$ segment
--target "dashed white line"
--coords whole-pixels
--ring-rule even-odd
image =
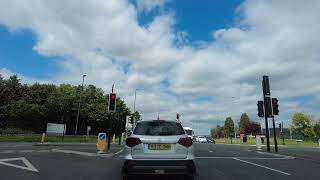
[[[278,170],[265,166],[254,163],[247,161],[236,158],[232,158],[234,159],[245,163],[260,167],[266,169],[276,172],[286,175],[292,175],[289,173]]]
[[[14,153],[16,151],[14,150],[3,150],[5,151],[0,151],[0,153]]]
[[[43,153],[51,152],[53,150],[39,150],[36,152]]]
[[[22,150],[18,152],[22,153],[30,153],[36,151],[34,150]]]

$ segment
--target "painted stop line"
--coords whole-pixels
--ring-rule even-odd
[[[0,159],[0,165],[6,165],[4,166],[14,167],[20,169],[36,172],[40,172],[24,157],[20,157],[18,158],[14,158]],[[15,165],[17,164],[8,163],[11,161],[18,161],[18,160],[22,161],[25,165],[26,166]]]

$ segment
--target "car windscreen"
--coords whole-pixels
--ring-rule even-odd
[[[185,130],[187,134],[188,135],[192,135],[192,130]]]
[[[134,130],[133,134],[140,135],[160,136],[180,135],[186,134],[185,133],[180,123],[175,122],[161,121],[148,121],[146,122],[142,122],[138,123]]]

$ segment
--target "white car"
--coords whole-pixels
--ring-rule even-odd
[[[206,137],[202,136],[198,136],[198,138],[197,142],[202,143],[207,143],[207,141]]]
[[[175,175],[177,174],[182,175],[189,180],[193,180],[196,172],[194,161],[193,142],[191,138],[187,136],[180,123],[175,121],[155,120],[143,121],[138,122],[131,135],[126,141],[126,144],[124,148],[124,164],[122,168],[122,174],[123,180],[129,179],[131,175],[143,175],[147,174],[154,175]]]

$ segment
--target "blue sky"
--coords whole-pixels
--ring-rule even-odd
[[[235,20],[235,10],[243,0],[221,1],[206,1],[206,3],[199,3],[196,1],[188,1],[178,0],[176,1],[171,1],[165,6],[163,11],[174,12],[176,19],[175,29],[184,31],[188,33],[188,38],[191,42],[204,41],[212,41],[212,32],[215,30],[232,26]],[[37,37],[32,31],[23,29],[15,32],[10,32],[7,28],[0,24],[0,67],[9,69],[14,72],[23,75],[35,78],[52,78],[59,69],[59,57],[45,57],[38,54],[33,48],[36,43]],[[150,22],[155,16],[159,10],[154,10],[154,12],[148,13],[142,13],[139,17],[139,23],[144,25]],[[202,97],[200,101],[205,101]]]
[[[36,36],[31,32],[27,30],[23,30],[18,32],[11,32],[6,28],[0,25],[0,67],[9,69],[14,72],[20,74],[41,79],[53,77],[58,69],[57,61],[54,60],[57,58],[51,57],[45,57],[40,55],[32,49],[35,44],[36,40]]]

